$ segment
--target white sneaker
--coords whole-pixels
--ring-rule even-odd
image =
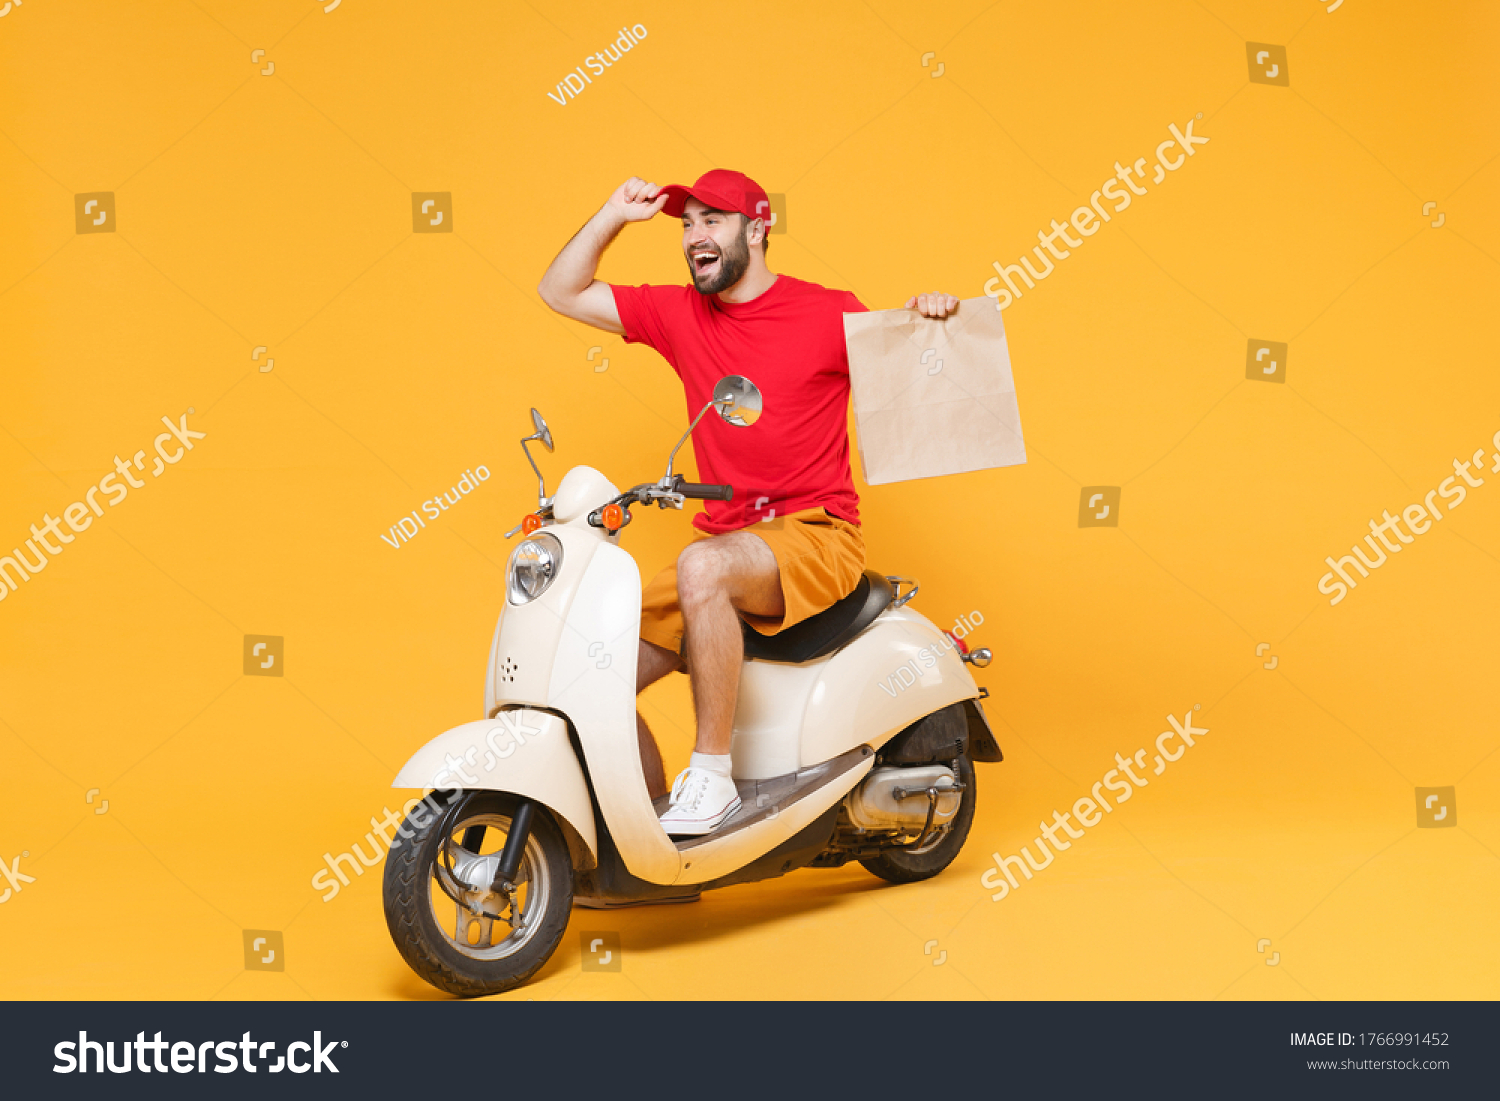
[[[672,788],[669,809],[661,815],[660,821],[669,836],[699,836],[712,832],[729,819],[742,805],[733,780],[702,768],[689,767],[679,774]]]

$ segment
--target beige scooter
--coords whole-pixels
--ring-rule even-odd
[[[483,718],[446,731],[415,753],[392,786],[433,790],[423,800],[412,799],[386,862],[383,897],[388,926],[400,953],[420,976],[444,991],[467,996],[501,993],[525,981],[547,963],[565,931],[575,895],[593,904],[691,899],[702,891],[786,874],[802,867],[839,867],[853,858],[885,880],[903,884],[935,876],[957,857],[976,809],[973,762],[1001,760],[968,665],[988,665],[988,650],[971,651],[910,607],[916,582],[868,571],[851,594],[824,612],[771,638],[748,630],[732,742],[733,775],[744,805],[729,821],[708,836],[673,841],[657,820],[667,800],[649,798],[636,740],[635,678],[642,585],[636,562],[618,543],[636,505],[681,508],[686,499],[731,499],[732,487],[689,483],[671,472],[674,456],[710,407],[731,426],[750,426],[761,414],[761,393],[747,378],[728,376],[673,450],[664,478],[620,492],[598,471],[582,465],[568,472],[551,498],[526,444],[554,447],[545,421],[532,410],[535,433],[521,442],[539,481],[539,507],[518,529],[525,536],[507,563],[507,598],[493,637]]]

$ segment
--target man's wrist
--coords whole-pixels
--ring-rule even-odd
[[[596,214],[593,219],[601,230],[611,237],[618,233],[629,221],[624,215],[607,202]]]

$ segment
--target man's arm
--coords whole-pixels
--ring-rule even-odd
[[[602,254],[626,223],[647,220],[660,211],[667,197],[657,185],[632,177],[619,187],[599,210],[562,249],[544,274],[538,286],[539,295],[549,307],[565,316],[612,333],[622,333],[623,329],[610,285],[594,278]]]

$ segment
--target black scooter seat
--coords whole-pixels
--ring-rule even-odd
[[[892,604],[896,593],[886,576],[867,569],[852,592],[827,609],[773,636],[765,636],[744,623],[745,658],[790,663],[803,663],[833,653],[852,641],[874,622],[876,618]]]

